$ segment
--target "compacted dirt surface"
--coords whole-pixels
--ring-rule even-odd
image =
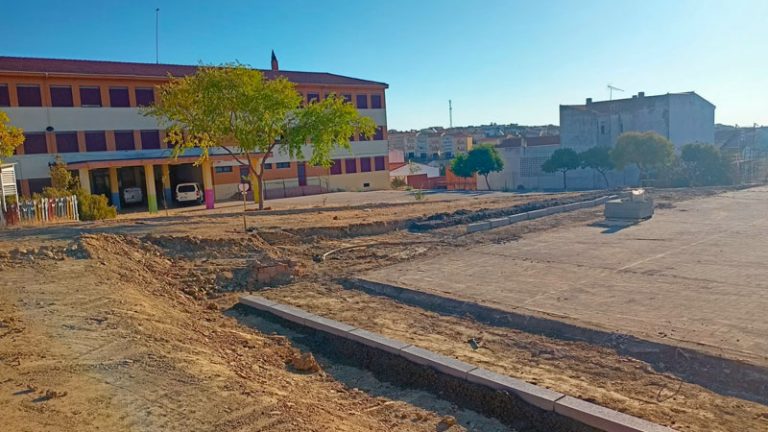
[[[448,416],[440,403],[419,403],[399,390],[363,391],[340,382],[281,334],[264,333],[242,324],[226,313],[242,294],[252,292],[414,344],[680,430],[743,431],[768,430],[768,406],[720,395],[653,370],[648,365],[592,345],[561,341],[438,314],[341,287],[340,280],[365,271],[446,253],[479,244],[507,243],[566,224],[587,224],[600,219],[600,209],[576,211],[472,235],[465,234],[463,223],[478,215],[517,211],[514,206],[553,205],[582,197],[578,194],[469,196],[440,202],[418,201],[344,208],[337,203],[248,214],[247,224],[256,229],[244,234],[240,213],[195,214],[7,230],[0,237],[0,431],[142,430],[229,431],[442,431],[481,430],[485,420],[474,423]],[[721,192],[715,189],[658,191],[657,200],[664,206]]]

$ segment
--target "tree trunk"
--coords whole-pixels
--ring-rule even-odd
[[[567,176],[567,171],[562,171],[563,175],[563,179],[564,191],[567,191],[567,179],[566,174]]]
[[[603,178],[605,182],[606,188],[609,189],[610,189],[610,187],[608,179],[606,173],[603,171],[599,171]]]
[[[491,190],[488,178],[488,174],[484,175],[484,176],[487,188],[490,191]]]

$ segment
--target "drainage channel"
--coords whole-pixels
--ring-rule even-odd
[[[596,430],[533,407],[513,396],[502,392],[490,392],[486,388],[438,373],[430,368],[407,361],[400,357],[294,323],[271,314],[242,305],[237,305],[226,313],[237,319],[240,323],[266,334],[276,334],[287,337],[296,348],[311,352],[326,373],[351,388],[356,388],[372,396],[400,400],[443,416],[453,416],[458,423],[470,431],[507,432],[567,431],[590,432]]]

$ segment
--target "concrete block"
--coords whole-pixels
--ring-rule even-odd
[[[466,379],[467,373],[473,370],[477,369],[477,367],[450,357],[445,356],[414,346],[410,346],[403,349],[400,354],[405,358],[415,363],[431,367],[443,373],[459,378]]]
[[[548,209],[540,209],[538,210],[530,211],[526,213],[528,216],[528,220],[539,218],[548,215],[547,210]]]
[[[250,296],[244,296],[239,299],[239,303],[253,308],[259,310],[265,311],[270,310],[272,306],[276,305],[278,303],[259,296],[248,295]]]
[[[484,221],[480,222],[472,223],[468,225],[467,226],[467,232],[469,233],[487,230],[491,228],[491,223],[488,221]]]
[[[489,219],[488,221],[490,224],[491,228],[495,228],[508,225],[510,223],[509,222],[508,218],[504,217],[503,218],[499,218]]]
[[[401,351],[405,348],[410,347],[411,345],[403,342],[387,338],[383,336],[359,328],[348,332],[345,336],[347,338],[373,348],[382,350],[394,354],[401,355]]]
[[[546,411],[554,411],[555,401],[564,397],[563,394],[541,387],[513,378],[483,369],[479,368],[472,371],[467,374],[467,380],[496,390],[503,391],[514,394],[525,401]]]
[[[527,213],[520,213],[518,214],[512,215],[507,217],[508,220],[510,224],[515,223],[529,219]]]
[[[610,432],[674,432],[674,430],[667,427],[656,424],[603,407],[578,399],[569,396],[565,396],[555,402],[555,412],[603,431]]]
[[[307,320],[313,315],[298,308],[287,305],[281,304],[276,304],[272,306],[267,311],[279,317],[292,322],[300,324],[305,325]]]
[[[606,202],[605,205],[604,214],[607,219],[623,219],[638,220],[650,218],[654,212],[654,206],[652,200],[644,201],[631,201],[627,200],[623,201],[619,199],[615,199]]]
[[[312,314],[307,314],[304,324],[308,327],[342,337],[347,338],[347,333],[356,329],[356,327],[337,321]]]

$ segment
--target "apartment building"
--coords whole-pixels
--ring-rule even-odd
[[[76,173],[83,188],[92,192],[106,195],[118,209],[126,205],[123,194],[124,188],[141,188],[144,197],[141,204],[151,212],[157,212],[158,202],[173,205],[173,190],[178,183],[195,182],[204,188],[206,207],[213,208],[215,202],[230,199],[237,194],[237,187],[247,170],[224,151],[213,151],[208,161],[198,166],[193,165],[200,154],[193,149],[174,159],[164,140],[165,133],[154,118],[142,115],[141,108],[155,103],[156,87],[173,78],[194,74],[198,66],[36,58],[0,57],[0,109],[8,114],[12,124],[25,130],[26,141],[7,162],[15,162],[20,192],[28,196],[50,185],[49,166],[58,155]],[[352,137],[352,151],[338,150],[333,153],[333,165],[329,168],[315,167],[302,160],[292,160],[286,155],[278,153],[267,156],[265,177],[267,198],[345,190],[385,189],[389,187],[385,92],[388,84],[328,73],[279,70],[276,58],[271,69],[262,71],[268,80],[282,76],[293,82],[308,104],[335,92],[354,104],[362,115],[372,118],[377,124],[376,134],[369,140],[359,136]]]

